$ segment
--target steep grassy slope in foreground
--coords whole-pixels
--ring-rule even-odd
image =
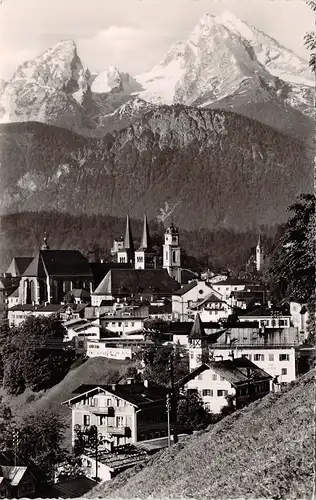
[[[202,499],[218,498],[224,499],[231,498],[312,498],[315,438],[315,416],[313,411],[315,402],[315,369],[296,381],[284,394],[272,394],[260,401],[256,402],[215,424],[210,430],[188,438],[183,442],[153,457],[138,473],[132,469],[108,483],[101,484],[85,496],[92,498],[100,497],[111,498],[186,498]]]
[[[65,420],[67,428],[64,445],[68,446],[71,442],[71,410],[60,403],[74,396],[72,393],[76,388],[83,384],[106,384],[118,381],[120,377],[124,378],[129,367],[134,366],[134,362],[109,359],[102,357],[97,357],[89,359],[81,365],[71,370],[61,382],[46,392],[35,393],[28,391],[16,397],[7,395],[2,390],[0,396],[3,395],[3,402],[8,404],[11,408],[14,415],[21,416],[27,412],[35,410],[39,408],[52,409],[56,409]]]

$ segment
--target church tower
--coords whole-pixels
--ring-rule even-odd
[[[135,253],[135,269],[152,269],[156,268],[156,253],[153,249],[148,227],[147,214],[144,215],[143,230],[141,244],[139,248]]]
[[[167,269],[168,272],[171,277],[180,283],[181,283],[181,251],[179,243],[179,233],[178,229],[174,226],[172,220],[170,226],[166,229],[165,234],[165,241],[163,247],[163,268]]]
[[[134,245],[132,233],[131,228],[129,215],[127,215],[126,223],[126,227],[124,239],[123,248],[120,248],[117,252],[117,262],[120,263],[132,263],[134,260]]]
[[[262,269],[263,263],[263,248],[261,242],[261,237],[259,232],[258,242],[256,248],[256,268],[259,273]]]
[[[208,361],[208,340],[199,314],[196,314],[194,323],[190,333],[188,337],[189,343],[189,367],[190,371],[192,371],[200,366],[204,363]]]

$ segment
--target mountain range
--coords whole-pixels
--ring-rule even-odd
[[[264,33],[228,13],[216,17],[205,14],[186,40],[174,45],[159,64],[145,74],[133,76],[112,66],[97,75],[83,65],[72,40],[60,41],[38,57],[21,65],[9,82],[0,82],[0,178],[2,189],[0,195],[0,213],[29,210],[57,210],[74,213],[105,213],[123,217],[128,210],[133,217],[140,217],[146,207],[149,217],[166,218],[172,213],[177,223],[186,229],[221,226],[242,229],[249,226],[283,222],[287,217],[286,209],[300,192],[312,190],[313,133],[315,114],[313,103],[314,83],[306,62]]]

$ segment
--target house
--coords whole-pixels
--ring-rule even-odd
[[[112,359],[116,359],[121,360],[131,359],[136,351],[136,349],[131,346],[117,345],[110,345],[104,340],[102,341],[87,341],[86,346],[86,355],[89,357],[100,357],[100,356]]]
[[[85,289],[81,289],[73,288],[70,293],[73,297],[75,305],[76,304],[85,304],[90,303],[91,299],[90,293],[86,290]]]
[[[91,450],[85,450],[81,456],[82,464],[86,477],[91,478],[97,478],[103,481],[109,481],[125,470],[143,462],[147,460],[148,455],[145,451],[131,445],[117,447],[113,452],[104,449],[98,453],[98,460],[96,464],[95,452]]]
[[[91,302],[92,306],[100,305],[104,301],[121,299],[122,300],[132,297],[139,300],[148,300],[151,302],[155,300],[171,297],[172,293],[179,289],[180,285],[172,278],[169,275],[167,269],[112,269],[107,274],[96,289],[91,296]]]
[[[175,344],[179,344],[185,346],[189,346],[189,337],[192,330],[193,323],[192,321],[182,322],[172,321],[169,325],[169,340]],[[223,327],[219,323],[213,322],[203,322],[203,326],[205,331],[207,335],[213,335],[223,331]]]
[[[210,335],[208,342],[208,356],[212,359],[230,359],[236,357],[246,356],[247,358],[272,376],[277,377],[279,384],[288,383],[296,379],[298,353],[301,342],[300,334],[296,328],[287,328],[262,330],[259,326],[252,326],[249,324],[240,322],[239,324],[225,330],[220,333],[215,340]]]
[[[99,434],[105,441],[104,447],[112,451],[117,446],[136,443],[143,440],[167,435],[166,396],[169,390],[156,384],[148,384],[147,380],[143,384],[135,383],[131,379],[129,384],[95,385],[83,385],[74,391],[75,396],[64,402],[72,411],[72,444],[74,445],[76,434],[76,429],[84,429],[91,426],[96,426]]]
[[[19,304],[19,287],[17,287],[7,298],[8,309],[14,306]]]
[[[235,408],[239,409],[253,401],[266,396],[270,391],[270,382],[273,377],[244,357],[231,360],[211,361],[204,363],[197,367],[181,380],[180,385],[187,390],[197,390],[203,401],[205,408],[209,411],[216,414],[220,413],[223,407],[228,405],[228,398],[230,397]]]
[[[41,316],[48,317],[54,314],[55,315],[59,316],[62,306],[57,304],[50,304],[46,306],[35,305],[29,304],[19,304],[8,309],[8,317],[9,327],[19,326],[22,322],[23,323],[28,316]]]
[[[213,293],[212,293],[203,300],[197,303],[191,304],[192,317],[194,318],[195,314],[198,312],[203,322],[216,322],[228,317],[232,312],[232,307],[230,306],[223,300]]]
[[[195,280],[183,286],[180,289],[176,290],[172,293],[172,311],[174,319],[180,321],[188,321],[191,313],[191,305],[200,302],[212,293],[219,297],[217,298],[222,298],[220,294],[216,292],[208,282],[201,280]]]
[[[0,304],[7,304],[8,300],[8,298],[19,286],[20,278],[13,278],[5,274],[5,275],[1,276],[0,279]]]
[[[246,312],[242,315],[238,315],[239,322],[246,321],[253,321],[258,322],[260,327],[269,328],[289,328],[291,325],[291,317],[290,313],[284,313],[280,310],[269,308],[262,306],[257,308],[252,311]]]
[[[0,498],[32,498],[36,497],[37,486],[43,478],[37,467],[27,459],[23,459],[23,458],[9,450],[4,451],[0,451]]]
[[[214,289],[222,296],[222,300],[227,301],[232,306],[232,301],[230,302],[231,297],[233,292],[241,291],[245,290],[248,286],[256,286],[261,287],[260,283],[253,280],[236,278],[228,278],[213,284]]]

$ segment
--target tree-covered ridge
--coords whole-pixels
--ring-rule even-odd
[[[181,227],[188,229],[214,228],[220,226],[242,230],[255,224],[268,224],[286,221],[286,208],[300,192],[307,192],[312,178],[312,160],[306,145],[302,142],[243,116],[223,110],[203,110],[172,105],[146,114],[143,119],[116,133],[108,134],[103,139],[89,139],[65,130],[37,123],[0,125],[0,175],[1,191],[0,208],[3,213],[27,210],[56,210],[75,214],[88,213],[124,216],[128,210],[133,217],[141,218],[145,207],[150,218],[157,216],[166,204],[173,208],[174,218]]]

